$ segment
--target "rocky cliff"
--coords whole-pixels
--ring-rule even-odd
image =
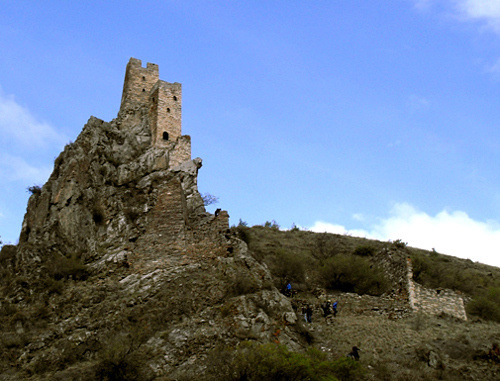
[[[267,269],[248,254],[246,244],[229,233],[228,214],[224,210],[214,215],[207,212],[197,188],[197,174],[202,165],[201,159],[190,160],[190,136],[180,136],[171,142],[167,131],[161,146],[152,143],[152,133],[162,126],[153,126],[149,103],[129,101],[119,112],[117,118],[110,123],[91,117],[76,141],[67,145],[55,161],[53,173],[43,187],[33,187],[15,254],[3,258],[2,266],[16,275],[9,278],[4,274],[0,315],[6,317],[1,342],[8,355],[10,370],[2,362],[0,373],[9,379],[107,379],[105,375],[113,366],[122,366],[123,371],[144,379],[175,379],[180,375],[203,374],[209,352],[219,345],[235,346],[241,340],[278,341],[298,350],[303,340],[296,330],[296,316],[288,299],[278,292]]]

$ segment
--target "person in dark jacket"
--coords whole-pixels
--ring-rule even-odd
[[[307,321],[308,323],[312,323],[312,315],[313,311],[311,306],[309,305],[307,305],[306,310]]]
[[[355,361],[359,361],[360,357],[358,351],[360,351],[360,349],[358,347],[354,346],[352,347],[352,351],[348,353],[347,357],[354,359]]]
[[[330,308],[330,303],[329,301],[325,301],[327,302],[321,304],[321,309],[322,307],[324,317],[327,318],[330,314],[331,313]]]

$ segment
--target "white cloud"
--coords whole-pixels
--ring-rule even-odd
[[[362,230],[347,230],[343,226],[320,222],[315,223],[311,230],[319,232],[324,231],[340,234],[347,234],[385,241],[400,239],[406,242],[411,246],[429,250],[433,248],[442,253],[472,260],[500,267],[500,223],[493,221],[480,222],[472,219],[464,211],[457,211],[451,212],[444,210],[433,216],[421,211],[406,203],[396,204],[390,212],[388,218],[383,219],[368,231]]]
[[[483,19],[492,21],[497,22],[500,20],[500,1],[496,0],[456,0],[457,6],[465,15],[471,18],[476,19]]]
[[[4,141],[10,140],[25,149],[38,149],[41,147],[45,147],[51,144],[56,144],[61,146],[68,140],[65,136],[59,133],[49,124],[45,122],[37,120],[27,108],[17,103],[12,95],[5,95],[0,86],[0,131]]]
[[[32,165],[27,162],[23,158],[5,153],[1,153],[0,156],[0,178],[4,179],[4,181],[20,181],[27,182],[31,185],[41,185],[46,182],[52,170],[52,166],[43,166],[37,167]]]
[[[452,15],[462,21],[473,21],[483,23],[488,27],[500,33],[500,0],[411,0],[413,3],[415,8],[420,11],[430,11],[431,9],[447,15]]]
[[[500,33],[500,1],[496,0],[455,0],[458,11],[460,15],[463,19],[475,21],[483,22],[490,28],[499,33]]]

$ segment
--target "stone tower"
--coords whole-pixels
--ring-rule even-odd
[[[188,136],[183,137],[181,129],[182,103],[182,87],[180,83],[169,83],[159,79],[159,69],[157,64],[147,63],[146,68],[142,67],[142,61],[131,57],[127,65],[120,110],[121,111],[132,108],[143,106],[147,107],[148,111],[148,121],[151,129],[152,145],[159,148],[165,148],[176,151],[181,157],[174,158],[176,162],[181,162],[185,160],[190,160],[190,140]],[[182,143],[182,147],[178,146]]]

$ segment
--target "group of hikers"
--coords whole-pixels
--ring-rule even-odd
[[[320,304],[320,307],[323,313],[323,317],[326,318],[333,314],[333,318],[337,316],[338,301],[332,302],[330,299]],[[310,303],[302,304],[302,314],[306,323],[312,323],[313,308]],[[358,347],[354,346],[351,351],[346,356],[358,362],[360,358],[358,351],[362,351]],[[286,286],[282,290],[283,294],[288,297],[293,297],[294,293],[290,282],[286,282]]]
[[[337,310],[338,302],[336,301],[332,303],[331,301],[326,301],[320,305],[321,308],[323,312],[323,317],[327,318],[329,316],[333,313],[333,317],[337,317]],[[307,303],[307,305],[302,306],[302,314],[304,317],[305,322],[310,323],[312,322],[312,316],[313,310],[311,305]]]
[[[333,316],[336,317],[337,311],[338,302],[336,301],[332,303],[329,299],[320,305],[323,312],[323,316],[326,318],[333,313]],[[313,309],[311,305],[307,304],[302,307],[302,314],[304,318],[307,323],[312,323],[312,317]],[[285,296],[289,297],[293,297],[295,293],[292,289],[291,282],[287,281],[285,286],[282,288],[282,292]]]

